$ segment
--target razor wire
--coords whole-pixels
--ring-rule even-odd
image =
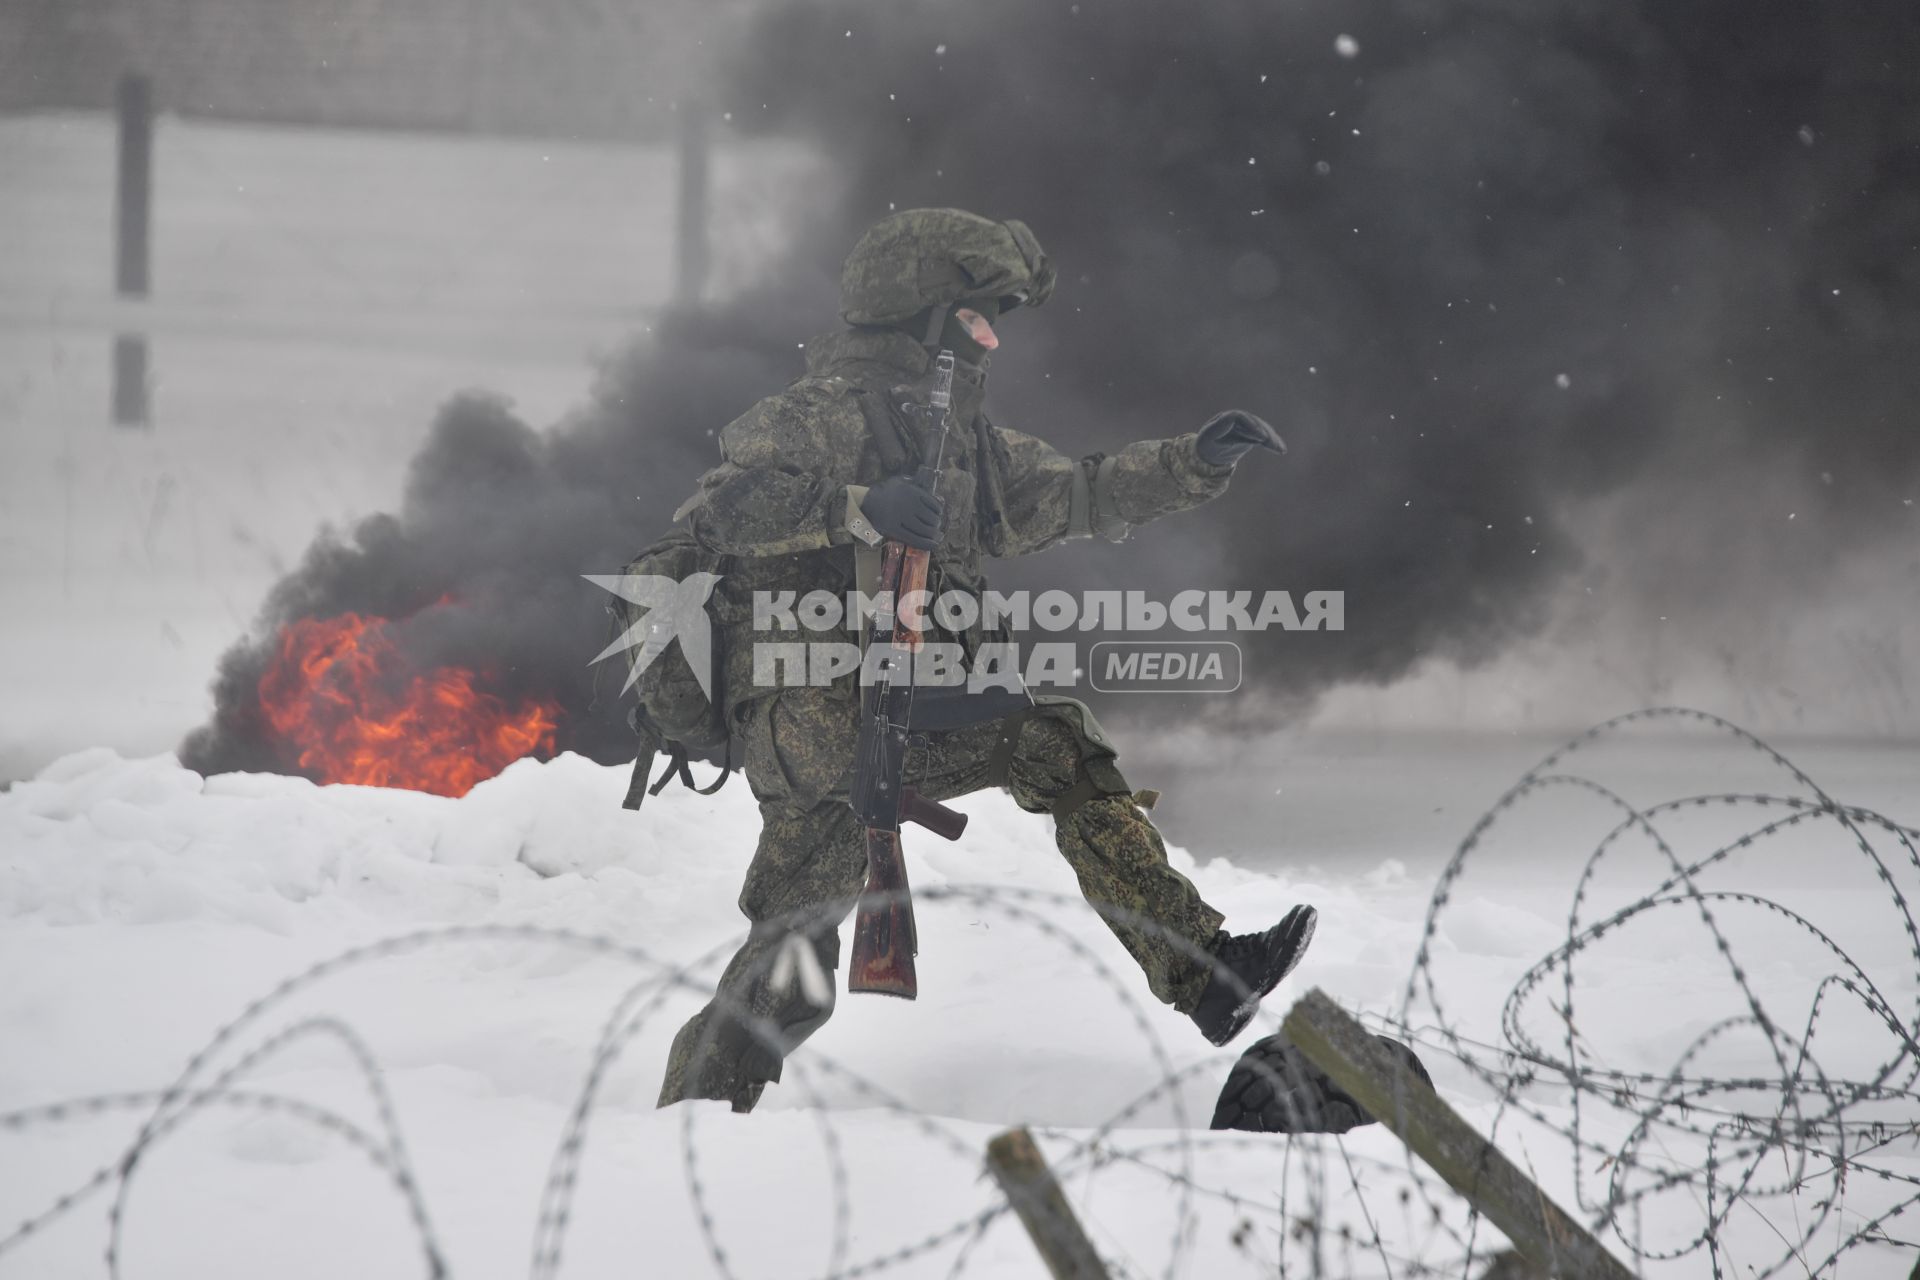
[[[1714,715],[1659,707],[1610,720],[1572,739],[1522,776],[1474,824],[1436,879],[1398,1009],[1363,1014],[1372,1028],[1417,1048],[1447,1095],[1477,1108],[1488,1137],[1536,1174],[1555,1170],[1576,1214],[1636,1270],[1724,1276],[1828,1275],[1894,1248],[1920,1254],[1920,944],[1909,897],[1920,888],[1920,831],[1832,797],[1774,747]],[[1208,1132],[1191,1123],[1185,1093],[1224,1074],[1235,1049],[1178,1065],[1146,1013],[1137,982],[1059,922],[1082,901],[1024,887],[942,885],[918,891],[919,904],[989,912],[1067,954],[1120,1008],[1159,1078],[1090,1128],[1037,1127],[1061,1184],[1072,1187],[1114,1276],[1193,1276],[1198,1244],[1216,1232],[1252,1274],[1311,1277],[1500,1275],[1502,1239],[1404,1149],[1388,1159],[1345,1137]],[[275,1115],[309,1126],[357,1151],[401,1201],[426,1276],[454,1275],[375,1049],[338,1015],[274,1018],[344,973],[425,951],[488,943],[580,951],[640,970],[608,1012],[563,1123],[532,1219],[531,1278],[560,1276],[589,1136],[607,1112],[600,1095],[625,1050],[683,993],[702,998],[740,937],[682,964],[606,935],[524,925],[462,925],[414,932],[336,953],[278,984],[217,1030],[167,1087],[69,1099],[0,1113],[0,1135],[127,1112],[145,1117],[122,1152],[0,1236],[0,1276],[13,1252],[98,1196],[108,1198],[103,1263],[112,1280],[127,1274],[126,1211],[151,1152],[214,1109]],[[977,1272],[984,1240],[1010,1222],[1010,1205],[988,1186],[965,1205],[935,1205],[897,1241],[878,1246],[854,1230],[862,1173],[829,1083],[979,1180],[984,1146],[965,1123],[927,1112],[809,1042],[788,1055],[782,1084],[797,1091],[819,1134],[830,1215],[824,1259],[803,1273],[842,1280],[937,1267],[953,1278]],[[1562,938],[1529,965],[1488,1016],[1455,1016],[1464,1001],[1437,971],[1454,896],[1504,821],[1562,797],[1580,797],[1613,815],[1579,864]],[[1707,941],[1697,957],[1732,987],[1732,999],[1661,1069],[1623,1065],[1582,1023],[1585,971],[1605,940],[1668,917],[1684,920]],[[1580,753],[1642,724],[1680,724],[1740,743],[1791,780],[1796,795],[1746,791],[1673,797],[1639,808],[1617,790],[1566,768]],[[1805,912],[1722,876],[1787,832],[1826,834],[1886,891],[1880,930],[1903,941],[1903,972],[1862,962]],[[707,1263],[721,1277],[742,1276],[732,1244],[754,1211],[729,1202],[725,1170],[703,1159],[709,1108],[681,1107],[678,1158]],[[252,1083],[275,1058],[308,1041],[341,1050],[375,1117],[371,1128],[330,1108]],[[1771,1004],[1727,922],[1755,914],[1815,949],[1827,965],[1803,1006]],[[1167,1196],[1172,1222],[1150,1260],[1097,1207],[1105,1186],[1138,1179]],[[769,947],[765,967],[713,995],[714,1007],[778,1054],[783,1030],[760,1009],[780,948]],[[1617,905],[1600,907],[1604,876],[1637,851],[1653,853],[1659,873]],[[1674,825],[1701,811],[1733,817],[1740,831],[1700,852]],[[1714,1070],[1714,1053],[1745,1034],[1765,1046],[1761,1066],[1739,1075]],[[1838,1008],[1884,1031],[1883,1044],[1834,1043]],[[818,918],[799,912],[772,926],[799,940]],[[1684,1199],[1680,1238],[1651,1235]],[[1140,930],[1154,926],[1113,907],[1098,912]],[[1249,1165],[1264,1171],[1264,1187],[1232,1179]]]

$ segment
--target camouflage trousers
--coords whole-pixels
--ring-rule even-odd
[[[833,689],[791,689],[753,704],[744,719],[745,771],[762,812],[763,828],[738,904],[752,925],[748,940],[726,967],[714,998],[680,1030],[672,1046],[658,1105],[694,1098],[729,1100],[737,1111],[750,1110],[766,1084],[780,1079],[782,1058],[827,1021],[834,1004],[816,1005],[798,981],[770,981],[781,951],[795,933],[809,941],[831,991],[839,957],[838,927],[853,910],[867,874],[864,834],[845,796],[857,734],[857,705]],[[1061,699],[1020,717],[934,734],[909,756],[907,776],[926,796],[942,800],[1004,784],[1024,810],[1054,814],[1056,842],[1090,903],[1120,909],[1102,917],[1143,970],[1154,996],[1186,1013],[1197,1004],[1211,971],[1197,956],[1213,943],[1222,918],[1168,862],[1162,841],[1113,763],[1114,751],[1084,706]]]

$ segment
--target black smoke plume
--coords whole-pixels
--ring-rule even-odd
[[[1663,496],[1635,534],[1645,547],[1701,545],[1682,581],[1665,557],[1623,588],[1620,603],[1712,592],[1714,565],[1778,568],[1783,589],[1816,579],[1837,557],[1914,542],[1919,390],[1920,16],[1908,5],[1757,6],[1718,0],[1377,3],[906,1],[801,5],[768,11],[733,55],[719,108],[745,128],[811,141],[837,166],[844,197],[796,232],[789,258],[749,295],[676,320],[613,369],[576,420],[538,435],[481,399],[452,403],[414,469],[403,510],[316,549],[269,602],[261,632],[225,659],[217,720],[187,745],[200,768],[272,763],[250,719],[250,691],[273,630],[287,619],[353,608],[401,614],[448,593],[431,646],[483,650],[517,687],[558,697],[569,712],[562,745],[611,758],[625,745],[610,708],[588,712],[600,604],[574,575],[608,568],[653,534],[713,454],[712,431],[799,371],[794,343],[833,322],[832,273],[860,229],[892,208],[945,203],[1029,221],[1061,267],[1061,287],[1045,311],[1010,317],[993,377],[997,418],[1080,452],[1189,429],[1215,409],[1240,404],[1274,420],[1293,448],[1284,461],[1253,460],[1225,499],[1118,548],[1059,551],[1018,574],[1061,586],[1344,589],[1346,632],[1266,636],[1249,656],[1248,679],[1277,710],[1344,681],[1390,682],[1424,657],[1482,662],[1545,625],[1556,589],[1591,556],[1565,517],[1578,504],[1640,487]],[[1755,509],[1755,475],[1792,497],[1796,541],[1782,545],[1778,511]],[[1764,601],[1716,604],[1764,626]]]

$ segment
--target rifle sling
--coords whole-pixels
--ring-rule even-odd
[[[1056,821],[1063,819],[1091,801],[1114,793],[1100,785],[1083,771],[1073,785],[1053,800],[1050,810]]]
[[[645,796],[657,796],[676,776],[688,790],[703,796],[715,794],[728,780],[734,768],[730,753],[718,777],[706,787],[698,786],[691,773],[689,758],[684,747],[677,743],[671,743],[669,761],[649,787],[648,781],[655,752],[644,748],[636,756],[633,772],[621,807],[638,811]]]
[[[1000,722],[999,732],[988,760],[988,785],[997,788],[1009,788],[1011,767],[1021,729],[1027,713],[1020,713],[1008,717]]]
[[[730,758],[724,763],[721,773],[710,786],[702,787],[697,785],[690,771],[689,760],[684,748],[674,744],[669,762],[658,778],[648,790],[648,795],[658,795],[673,778],[677,777],[687,789],[704,796],[716,793],[730,777],[733,768]]]
[[[852,389],[868,429],[868,434],[885,475],[909,475],[914,458],[909,451],[908,443],[884,395],[857,386]]]
[[[623,809],[638,810],[643,802],[655,752],[643,743],[637,753],[628,787],[621,803]]]

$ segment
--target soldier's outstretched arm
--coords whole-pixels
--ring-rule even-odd
[[[702,545],[722,554],[757,556],[785,555],[848,542],[849,487],[856,481],[867,439],[865,419],[844,395],[809,389],[803,384],[761,402],[721,431],[722,463],[703,476],[693,497],[675,513]]]
[[[1033,436],[1016,431],[994,428],[1006,449],[1004,497],[1008,555],[1033,553],[1068,538],[1098,536],[1114,542],[1124,539],[1134,526],[1201,504],[1225,492],[1239,455],[1232,461],[1209,462],[1200,442],[1214,424],[1170,439],[1137,442],[1111,454],[1072,459]]]

